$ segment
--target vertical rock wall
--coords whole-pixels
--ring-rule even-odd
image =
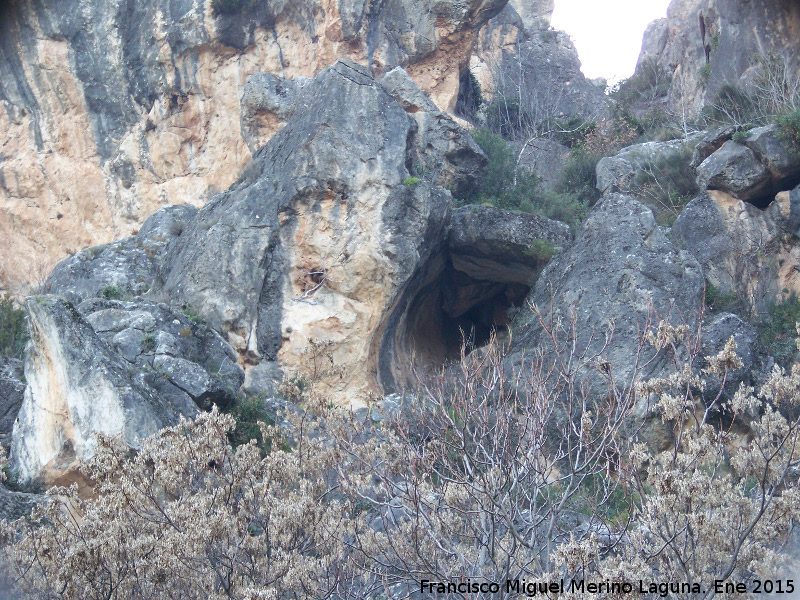
[[[358,0],[266,0],[237,14],[215,14],[208,0],[64,0],[60,1],[14,0],[0,6],[0,263],[0,288],[21,289],[41,282],[57,260],[84,247],[127,235],[161,205],[187,202],[199,205],[234,182],[252,155],[241,132],[240,96],[249,75],[262,70],[288,77],[313,76],[342,56],[370,66],[377,74],[401,64],[442,109],[454,107],[460,70],[468,60],[478,28],[503,7],[507,0],[432,1],[428,0],[395,0],[373,4]]]

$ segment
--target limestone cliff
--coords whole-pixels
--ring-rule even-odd
[[[673,0],[669,6],[667,18],[652,22],[645,31],[637,72],[642,73],[650,60],[666,68],[672,79],[668,97],[672,110],[681,115],[685,109],[688,118],[696,117],[704,105],[715,102],[720,89],[726,84],[745,85],[751,82],[758,68],[760,58],[775,55],[796,73],[800,56],[797,40],[800,29],[800,5],[792,0]]]
[[[162,205],[188,202],[199,206],[235,181],[252,154],[242,134],[240,96],[250,75],[261,70],[292,78],[314,75],[342,56],[366,65],[379,74],[401,64],[443,110],[455,106],[460,71],[467,63],[478,28],[501,9],[508,0],[397,0],[375,3],[364,0],[265,0],[233,14],[217,14],[208,0],[71,0],[57,1],[11,0],[0,8],[0,289],[41,282],[56,261],[84,247],[131,234],[146,217]],[[277,122],[267,137],[282,124]]]

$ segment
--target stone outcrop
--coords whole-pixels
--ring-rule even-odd
[[[57,261],[79,249],[130,235],[149,214],[165,204],[202,204],[235,181],[256,147],[281,126],[280,109],[276,113],[246,86],[250,75],[262,70],[291,79],[313,76],[340,57],[353,59],[380,75],[401,64],[442,110],[454,108],[461,69],[466,66],[479,28],[503,7],[507,0],[446,0],[434,3],[412,0],[367,3],[362,0],[266,0],[232,14],[216,14],[207,0],[134,0],[122,3],[91,0],[67,0],[54,3],[6,2],[0,9],[0,99],[0,281],[0,288],[38,285]]]
[[[602,194],[613,193],[630,193],[634,192],[647,168],[659,163],[663,163],[671,157],[677,155],[688,162],[691,155],[691,148],[697,141],[696,137],[692,137],[662,142],[652,141],[628,146],[614,156],[604,157],[599,160],[596,168],[597,188]]]
[[[800,155],[790,142],[785,139],[778,125],[753,128],[745,133],[740,143],[731,139],[723,142],[719,148],[710,153],[697,166],[697,182],[700,189],[719,190],[764,208],[771,202],[777,192],[788,189],[800,182]],[[699,160],[709,150],[728,136],[732,128],[723,128],[706,136],[707,140],[702,146],[702,153],[697,151],[693,160]]]
[[[331,359],[342,370],[324,377],[327,394],[342,401],[363,399],[379,391],[375,377],[380,342],[390,310],[445,236],[451,196],[441,185],[455,189],[473,184],[486,160],[472,139],[431,103],[418,107],[396,82],[411,82],[399,73],[388,78],[385,90],[366,69],[348,61],[340,61],[307,84],[287,125],[261,149],[238,183],[204,207],[167,252],[157,292],[160,298],[189,304],[216,329],[224,331],[245,364],[280,361],[283,368],[317,379],[332,364],[315,343],[336,343]]]
[[[169,242],[180,236],[184,229],[198,211],[192,205],[174,205],[162,208],[147,219],[137,234],[112,243],[83,249],[58,264],[50,274],[42,287],[44,292],[62,296],[77,304],[89,298],[105,296],[111,298],[136,297],[148,292],[152,284],[163,253]]]
[[[731,140],[724,143],[722,147],[707,158],[697,168],[697,184],[702,189],[719,190],[730,193],[743,200],[752,200],[764,196],[769,189],[770,177],[767,169],[749,148]]]
[[[475,206],[457,209],[453,213],[448,245],[454,268],[480,280],[521,283],[530,285],[551,256],[571,242],[572,238],[569,227],[565,224],[536,215]]]
[[[732,293],[743,302],[745,309],[757,314],[776,301],[785,297],[787,293],[800,292],[800,247],[797,243],[798,226],[800,222],[800,187],[779,193],[776,199],[764,211],[725,192],[709,190],[690,202],[677,219],[672,229],[673,242],[692,253],[702,265],[707,282],[723,293]]]
[[[800,24],[800,7],[792,0],[756,0],[745,2],[734,0],[673,0],[669,6],[667,18],[650,23],[645,33],[637,70],[639,72],[654,63],[665,68],[672,77],[668,98],[670,109],[691,118],[697,117],[704,105],[716,102],[719,91],[726,84],[745,86],[752,82],[759,68],[758,57],[781,56],[796,73],[800,56],[796,42],[796,32]],[[700,19],[702,14],[705,27],[705,39],[701,38]],[[709,60],[707,65],[705,45],[709,47]]]
[[[545,268],[523,307],[512,322],[513,334],[509,366],[518,365],[522,358],[534,356],[540,348],[546,357],[552,356],[552,347],[529,303],[534,303],[541,312],[545,323],[560,323],[564,330],[558,334],[563,341],[573,318],[577,337],[575,343],[579,356],[574,357],[575,365],[582,365],[581,378],[586,378],[590,399],[596,400],[608,393],[608,382],[612,379],[620,388],[629,385],[637,364],[644,378],[664,372],[669,366],[663,357],[646,348],[640,353],[640,335],[649,327],[654,327],[660,319],[668,319],[674,324],[696,324],[703,298],[703,273],[700,265],[690,253],[673,246],[664,228],[658,226],[651,211],[632,197],[610,193],[600,201],[581,226],[574,243],[556,256]],[[648,418],[651,440],[666,439],[659,417],[648,412],[646,398],[640,398],[636,414]]]
[[[83,481],[77,466],[94,453],[97,433],[120,437],[135,448],[140,440],[166,426],[176,424],[181,415],[192,417],[198,409],[188,396],[174,395],[168,398],[156,392],[148,382],[149,374],[136,369],[99,338],[88,321],[67,301],[54,296],[40,296],[26,300],[31,339],[25,363],[26,388],[23,402],[14,427],[10,465],[17,471],[22,482],[38,479],[49,485]]]

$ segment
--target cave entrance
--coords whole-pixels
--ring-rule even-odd
[[[506,334],[512,317],[517,308],[521,306],[530,289],[529,285],[510,279],[502,269],[461,270],[455,267],[453,258],[448,256],[445,265],[437,278],[422,289],[409,306],[407,325],[407,339],[418,366],[437,367],[460,357],[462,345],[466,345],[467,353],[483,346],[490,340],[493,330],[501,337]]]

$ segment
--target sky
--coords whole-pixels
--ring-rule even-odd
[[[578,51],[584,74],[590,79],[603,77],[612,82],[629,77],[633,74],[641,46],[642,38],[646,26],[652,21],[666,16],[669,0],[555,0],[555,8],[552,19],[552,26],[556,29],[563,30],[570,35]]]

